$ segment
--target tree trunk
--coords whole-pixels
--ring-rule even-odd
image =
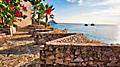
[[[36,23],[35,22],[35,21],[32,17],[32,24]]]
[[[39,13],[38,15],[38,25],[40,25],[40,17],[41,17]]]
[[[48,23],[48,17],[46,13],[46,17],[45,22]]]

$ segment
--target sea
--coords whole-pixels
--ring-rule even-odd
[[[113,44],[120,44],[120,26],[118,25],[114,25],[100,24],[96,24],[93,26],[90,25],[92,24],[88,24],[88,26],[85,26],[85,24],[71,23],[59,23],[57,24],[52,24],[51,26],[55,27],[56,28],[63,29],[61,30],[67,29],[68,32],[75,33],[83,33],[84,34],[86,38],[96,40],[102,41],[102,42],[110,44],[112,43]]]

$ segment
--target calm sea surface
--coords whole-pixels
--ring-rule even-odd
[[[85,26],[83,25],[85,24],[78,24],[64,23],[59,23],[57,24],[53,24],[52,26],[56,28],[63,29],[67,29],[69,33],[70,32],[83,33],[84,33],[87,38],[92,39],[98,40],[102,41],[106,43],[120,43],[120,26],[116,25],[98,25],[98,24],[94,26],[89,26],[91,25]]]

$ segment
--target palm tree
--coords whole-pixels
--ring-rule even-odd
[[[48,6],[50,5],[48,4],[43,3],[46,1],[44,0],[24,0],[27,1],[31,2],[31,3],[33,7],[32,11],[33,11],[32,15],[33,13],[32,18],[33,22],[35,20],[35,16],[38,15],[38,19],[37,20],[38,24],[40,24],[40,21],[45,18],[45,22],[48,23],[48,19],[51,18],[53,19],[54,17],[54,15],[50,13],[56,8],[53,8],[53,5]]]
[[[48,23],[48,19],[50,18],[53,19],[54,17],[54,15],[50,13],[56,8],[53,8],[53,5],[49,6],[47,3],[45,6],[45,11],[44,11],[46,15],[45,16],[45,22]]]
[[[40,20],[44,18],[44,6],[43,1],[46,1],[44,0],[23,0],[25,1],[29,1],[32,5],[32,13],[33,11],[32,16],[32,21],[34,24],[34,21],[37,20],[38,24],[40,24]],[[35,18],[36,15],[38,15],[38,18],[36,19]]]

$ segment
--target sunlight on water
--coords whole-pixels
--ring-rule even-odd
[[[116,36],[117,41],[112,42],[114,43],[120,43],[120,26],[118,26],[118,34]]]
[[[68,29],[69,32],[82,33],[84,33],[85,34],[87,38],[101,41],[107,43],[120,43],[120,26],[116,25],[98,25],[98,24],[94,26],[89,26],[91,25],[87,26],[84,26],[84,24],[68,24],[62,23],[64,24],[60,23],[60,24],[51,25],[56,28],[65,29],[65,28]]]

